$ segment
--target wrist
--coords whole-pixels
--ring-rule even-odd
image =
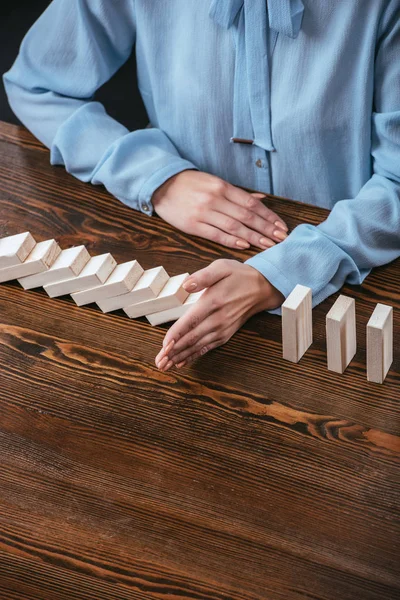
[[[285,296],[266,279],[264,275],[255,269],[256,270],[258,287],[257,298],[255,306],[257,312],[261,312],[267,310],[272,310],[278,308],[285,301]]]
[[[151,200],[154,208],[156,209],[167,193],[169,188],[173,183],[179,175],[180,173],[174,175],[169,178],[154,191]]]
[[[156,209],[168,195],[169,190],[173,186],[177,179],[181,177],[183,173],[197,169],[185,169],[173,175],[167,179],[153,192],[151,200],[154,208]]]

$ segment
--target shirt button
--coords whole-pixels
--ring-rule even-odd
[[[261,159],[258,159],[255,164],[257,164],[255,165],[259,168],[262,168],[263,167],[263,163]]]
[[[148,204],[144,203],[142,203],[141,206],[142,211],[146,213],[150,213],[151,212],[151,208]]]

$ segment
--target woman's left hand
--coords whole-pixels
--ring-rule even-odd
[[[255,313],[279,307],[284,300],[284,296],[260,273],[252,267],[234,260],[223,260],[217,260],[207,267],[188,277],[183,287],[191,293],[206,289],[195,305],[169,329],[164,339],[162,349],[155,359],[156,365],[161,371],[166,371],[174,365],[180,368],[190,363],[207,352],[227,342],[238,329]]]

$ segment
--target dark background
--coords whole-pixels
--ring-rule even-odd
[[[136,78],[135,57],[131,56],[122,68],[96,94],[95,98],[104,104],[109,114],[125,125],[128,129],[132,130],[144,127],[148,124],[147,116],[136,85]],[[30,27],[50,3],[49,0],[2,0],[0,7],[0,71],[1,75],[10,68],[18,53],[18,49],[23,37]],[[9,108],[2,81],[0,81],[0,120],[18,124],[18,120]],[[72,0],[63,0],[67,3]]]

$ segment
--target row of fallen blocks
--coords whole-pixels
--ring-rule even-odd
[[[104,313],[122,309],[131,318],[146,317],[153,326],[179,319],[197,300],[202,292],[190,294],[181,287],[189,273],[170,277],[162,265],[145,271],[135,259],[118,265],[112,255],[108,253],[91,257],[84,245],[62,250],[54,239],[37,243],[30,232],[19,234],[0,239],[0,283],[17,279],[21,286],[26,290],[43,287],[47,294],[53,298],[69,294],[78,306],[96,303]]]
[[[312,289],[302,285],[297,285],[282,305],[282,330],[283,358],[297,363],[311,345],[313,340],[312,323]],[[343,373],[355,355],[357,348],[355,299],[340,295],[326,316],[327,369],[339,373]],[[375,308],[367,324],[367,379],[372,382],[383,383],[393,361],[393,307],[378,303]]]
[[[104,313],[122,309],[131,318],[145,317],[153,326],[176,320],[182,316],[197,302],[202,292],[189,294],[182,286],[189,273],[170,277],[162,266],[145,271],[135,259],[118,265],[110,253],[91,257],[84,245],[62,250],[54,239],[37,242],[29,231],[19,234],[0,239],[0,283],[17,279],[25,290],[42,287],[51,298],[70,294],[78,307],[95,302]],[[312,343],[312,290],[298,284],[282,305],[282,328],[283,358],[297,363]],[[341,295],[326,316],[327,351],[328,369],[342,374],[356,353],[356,320],[354,299]],[[378,303],[367,325],[367,380],[379,383],[384,381],[393,359],[393,307]]]

